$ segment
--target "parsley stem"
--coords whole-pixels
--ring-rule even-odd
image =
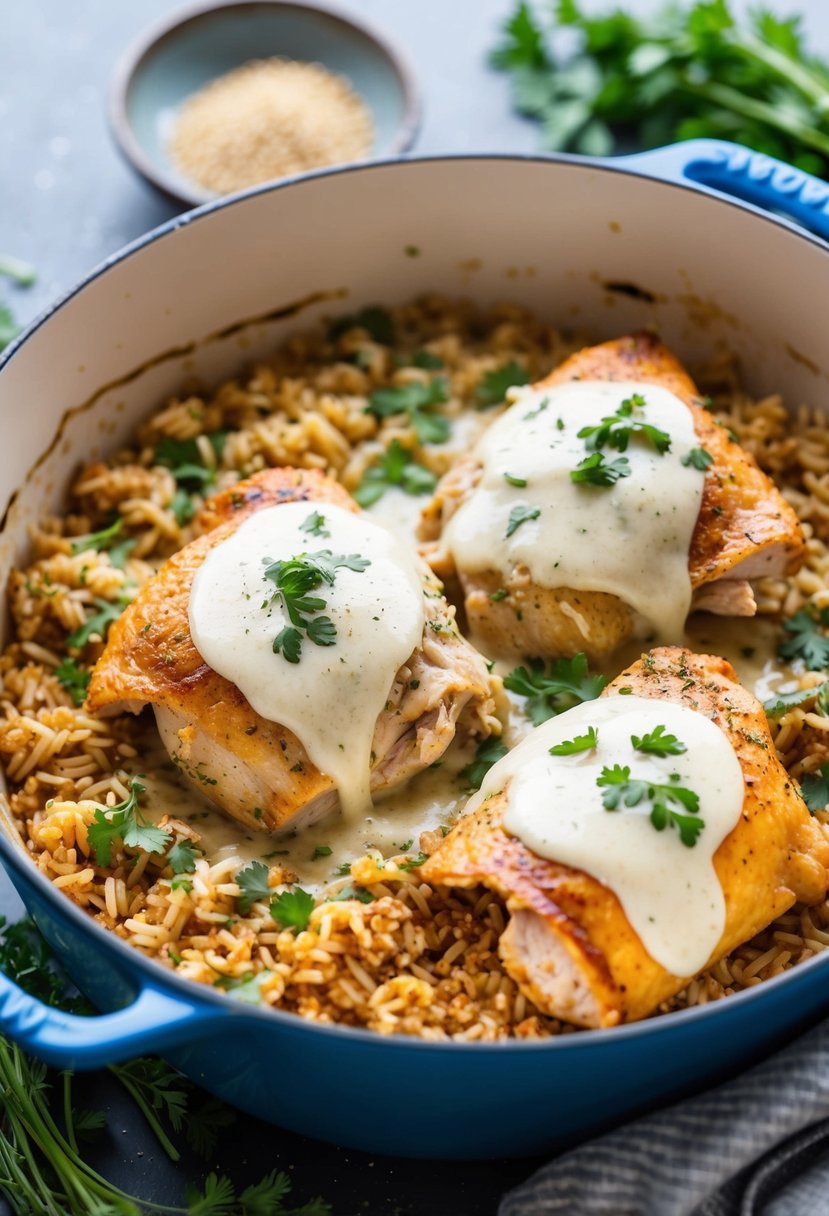
[[[686,91],[751,120],[758,121],[787,134],[829,157],[829,136],[804,124],[798,119],[792,117],[784,110],[763,101],[745,95],[730,86],[714,81],[699,83],[693,82],[686,77],[682,78],[682,86]]]
[[[180,1160],[180,1154],[167,1135],[155,1112],[141,1091],[133,1082],[127,1070],[115,1065],[109,1067],[108,1071],[123,1085],[141,1111],[165,1151],[172,1161],[176,1162]]]

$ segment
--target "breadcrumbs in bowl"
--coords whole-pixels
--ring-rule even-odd
[[[417,866],[442,837],[434,825],[390,854],[324,859],[319,899],[292,923],[279,913],[278,896],[294,878],[269,836],[256,841],[259,884],[238,880],[253,855],[237,846],[231,824],[221,846],[201,855],[205,820],[185,811],[148,720],[125,715],[101,721],[85,711],[83,701],[89,670],[100,655],[107,627],[162,561],[191,539],[193,514],[203,496],[273,464],[323,469],[355,492],[395,442],[426,473],[438,477],[468,443],[493,374],[536,380],[579,345],[515,305],[482,310],[469,303],[430,297],[391,311],[372,309],[320,331],[295,336],[264,362],[209,391],[194,384],[146,418],[127,447],[82,469],[71,487],[65,516],[45,520],[33,537],[32,561],[11,576],[12,640],[0,659],[2,702],[0,749],[10,787],[11,810],[34,863],[69,898],[132,946],[188,979],[310,1019],[437,1039],[491,1040],[571,1034],[573,1028],[539,1013],[506,973],[497,952],[508,913],[501,899],[485,889],[452,890],[423,883]],[[757,602],[770,628],[806,604],[829,604],[829,436],[818,415],[805,407],[792,417],[777,395],[753,401],[740,390],[727,363],[708,369],[714,412],[777,482],[802,519],[808,540],[807,562],[793,578],[762,583]],[[691,983],[661,1011],[713,1001],[789,969],[829,945],[829,903],[796,908]],[[829,756],[829,720],[818,700],[823,678],[807,671],[797,678],[809,695],[770,723],[780,758],[797,780],[818,771]],[[163,827],[189,861],[177,871],[165,855],[116,843],[106,866],[90,845],[89,830],[102,811],[125,803],[137,792],[145,821]],[[370,393],[380,389],[429,382],[445,379],[437,409],[458,434],[449,444],[421,443],[410,420],[366,413]],[[815,818],[829,830],[829,813],[818,808]],[[385,494],[406,498],[399,484]]]
[[[167,151],[178,170],[199,186],[217,194],[226,194],[291,174],[365,158],[371,151],[374,133],[370,111],[345,78],[331,72],[319,64],[293,61],[277,57],[249,62],[209,83],[186,101],[178,115]]]

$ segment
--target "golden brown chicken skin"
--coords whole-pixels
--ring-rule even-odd
[[[706,472],[701,506],[691,543],[688,562],[693,595],[692,608],[730,616],[754,616],[756,606],[750,581],[765,575],[779,576],[795,572],[804,561],[805,539],[794,511],[755,462],[702,407],[699,391],[674,354],[651,334],[642,333],[586,348],[574,354],[534,387],[541,390],[574,380],[637,381],[658,385],[673,393],[688,406],[700,444],[714,460]],[[441,530],[477,484],[481,469],[473,455],[462,460],[444,477],[423,516],[420,535],[427,543],[426,556],[442,579],[460,577],[467,617],[473,632],[492,653],[518,652],[542,657],[585,653],[596,662],[636,634],[636,620],[629,606],[612,594],[566,587],[544,588],[533,582],[526,568],[476,573],[458,572],[440,542]],[[497,594],[502,587],[508,594],[502,599]]]
[[[229,536],[253,511],[291,501],[326,501],[357,513],[360,509],[338,484],[315,470],[267,469],[208,500],[194,522],[198,537],[175,554],[147,582],[110,631],[105,649],[92,674],[86,707],[97,715],[139,710],[152,704],[163,741],[179,769],[205,796],[248,827],[274,830],[311,823],[333,808],[338,800],[332,781],[313,764],[298,737],[288,729],[257,714],[238,688],[204,663],[190,634],[188,607],[193,578],[210,550]],[[423,567],[426,625],[421,643],[398,673],[375,729],[371,783],[374,793],[396,787],[441,757],[454,737],[461,717],[465,732],[488,734],[492,705],[485,661],[457,634],[453,615],[428,567]]]
[[[688,983],[688,976],[674,976],[653,960],[632,928],[615,893],[590,875],[538,856],[500,826],[508,800],[501,792],[461,819],[421,869],[425,881],[463,887],[484,884],[506,900],[511,917],[498,948],[506,968],[528,997],[548,1014],[586,1027],[604,1027],[644,1018]],[[725,660],[672,647],[655,649],[623,672],[601,694],[610,697],[624,686],[640,697],[671,701],[706,715],[724,732],[734,750],[744,775],[745,792],[742,817],[714,854],[713,863],[726,900],[726,927],[707,964],[711,965],[750,938],[798,901],[815,904],[824,898],[829,880],[829,842],[820,827],[810,816],[796,786],[777,759],[761,705],[737,681],[733,669]]]

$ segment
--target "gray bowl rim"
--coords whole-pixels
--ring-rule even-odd
[[[263,1019],[295,1036],[310,1034],[409,1051],[436,1051],[486,1055],[493,1053],[583,1051],[646,1037],[653,1039],[681,1035],[685,1027],[702,1019],[715,1025],[717,1020],[738,1017],[782,988],[803,983],[812,971],[829,965],[829,951],[812,957],[789,971],[719,1000],[612,1028],[583,1031],[546,1039],[485,1042],[422,1039],[404,1035],[389,1037],[365,1029],[309,1021],[289,1012],[237,1002],[206,986],[188,980],[152,961],[97,923],[50,883],[28,856],[22,843],[13,843],[0,828],[0,858],[6,868],[19,871],[28,882],[34,885],[60,918],[67,918],[81,934],[99,942],[104,952],[117,955],[128,978],[134,969],[149,986],[168,988],[191,1005],[205,1004],[230,1018]],[[216,199],[190,212],[172,218],[110,255],[43,311],[12,342],[0,356],[0,372],[50,317],[109,269],[124,262],[150,244],[220,210],[256,197],[322,178],[428,164],[466,163],[535,164],[626,175],[661,187],[706,196],[712,204],[747,212],[829,257],[829,244],[796,224],[756,206],[686,181],[665,180],[625,162],[566,154],[450,153],[408,158],[386,158],[370,162],[331,167],[256,186],[239,194]],[[143,986],[139,977],[135,982],[136,996]]]
[[[413,69],[397,45],[370,23],[329,5],[303,0],[201,0],[158,20],[140,32],[126,48],[117,62],[110,81],[107,102],[107,115],[110,129],[117,146],[131,166],[166,197],[191,207],[198,207],[238,196],[239,192],[216,199],[206,192],[188,191],[182,183],[164,171],[144,150],[134,133],[128,110],[127,99],[131,84],[147,59],[162,43],[180,33],[185,28],[224,10],[263,9],[298,10],[305,13],[319,14],[336,24],[360,35],[375,47],[390,64],[398,80],[403,100],[403,116],[392,141],[382,152],[382,161],[400,155],[411,147],[419,131],[422,113],[422,102]],[[289,181],[299,174],[262,183],[266,186]],[[336,167],[350,167],[354,164],[377,163],[373,159]]]

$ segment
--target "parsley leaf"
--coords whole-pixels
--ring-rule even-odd
[[[187,840],[179,840],[167,854],[167,862],[176,875],[194,872],[196,867],[197,851],[193,843]]]
[[[110,865],[112,845],[117,841],[130,848],[136,848],[148,853],[163,853],[171,840],[171,833],[148,822],[141,813],[138,802],[139,795],[144,792],[145,786],[134,777],[130,782],[129,794],[125,800],[109,809],[96,809],[92,823],[87,828],[88,839],[98,865],[106,867]]]
[[[237,898],[237,904],[240,912],[245,915],[255,902],[266,902],[270,897],[271,892],[269,884],[269,868],[260,861],[254,860],[236,873],[235,880],[240,892]]]
[[[668,433],[653,425],[644,422],[634,416],[634,410],[643,408],[646,403],[645,399],[640,393],[635,393],[623,400],[614,414],[604,417],[599,425],[581,427],[576,436],[584,439],[586,448],[591,452],[599,451],[606,447],[622,452],[626,451],[632,437],[638,436],[648,441],[660,455],[664,454],[671,448],[671,438]]]
[[[381,497],[389,486],[400,486],[407,494],[416,495],[430,493],[434,490],[437,480],[436,475],[416,461],[412,453],[406,449],[395,438],[380,460],[366,469],[354,494],[355,501],[364,508],[369,507]]]
[[[360,902],[366,904],[374,902],[376,898],[371,892],[364,888],[352,886],[354,884],[347,884],[334,896],[332,897],[331,902],[345,901],[351,899],[355,899]]]
[[[89,642],[92,635],[97,635],[104,641],[109,625],[121,615],[125,608],[130,602],[129,598],[121,597],[113,603],[96,596],[93,602],[97,610],[87,620],[85,624],[67,636],[66,642],[68,649],[82,650]]]
[[[474,760],[461,771],[460,775],[471,789],[479,789],[488,771],[495,763],[506,755],[508,750],[503,741],[498,736],[489,736],[477,744]]]
[[[205,464],[201,449],[195,438],[184,440],[163,437],[157,445],[154,458],[154,463],[170,469],[178,486],[191,491],[201,491],[215,484],[217,470]],[[214,431],[206,436],[212,447],[217,463],[221,458],[227,435],[225,431]]]
[[[399,864],[398,869],[403,871],[410,872],[422,866],[429,859],[429,854],[420,851],[416,856],[407,859],[406,861]]]
[[[282,928],[292,928],[298,931],[304,930],[308,925],[311,913],[315,905],[314,897],[301,888],[297,887],[290,891],[283,892],[271,902],[270,911],[272,917]]]
[[[395,337],[393,320],[388,310],[376,305],[372,305],[364,308],[356,314],[339,317],[332,322],[329,329],[329,338],[334,339],[354,328],[362,328],[368,333],[371,339],[381,345],[392,346]]]
[[[331,856],[333,851],[331,847],[327,845],[317,845],[314,849],[311,858],[312,862],[321,858]]]
[[[527,698],[525,710],[534,725],[538,725],[577,704],[597,698],[607,683],[606,677],[600,674],[589,675],[586,655],[582,651],[570,659],[558,659],[553,661],[548,671],[541,659],[530,660],[528,668],[523,666],[513,669],[504,679],[504,688]]]
[[[672,777],[670,783],[664,784],[630,778],[630,767],[616,764],[612,768],[605,766],[597,780],[597,785],[603,789],[602,800],[604,808],[609,811],[616,811],[623,806],[634,807],[645,799],[651,802],[650,820],[655,829],[661,832],[670,826],[679,832],[681,842],[687,847],[693,847],[705,825],[698,813],[699,799],[695,792],[677,784],[678,778]],[[677,810],[673,804],[681,806],[685,812]]]
[[[474,399],[478,408],[485,409],[498,405],[503,401],[509,388],[527,384],[530,378],[525,368],[513,360],[485,374],[481,381],[477,386],[474,393]]]
[[[195,506],[189,493],[185,490],[179,487],[174,493],[169,505],[169,508],[172,512],[177,523],[181,528],[192,520],[195,514]]]
[[[503,475],[506,482],[510,485],[518,488],[522,488],[526,487],[528,483],[526,478],[513,475],[509,473],[504,473]]]
[[[505,537],[508,538],[512,536],[520,526],[526,522],[537,519],[540,515],[540,508],[533,508],[520,504],[513,507],[510,512]]]
[[[124,524],[123,517],[118,517],[111,525],[97,532],[71,539],[70,544],[72,556],[88,550],[94,550],[99,552],[108,550],[122,536]]]
[[[288,662],[298,663],[301,656],[303,630],[313,644],[325,647],[334,645],[337,637],[336,628],[328,616],[311,617],[307,614],[319,612],[327,606],[323,598],[308,594],[325,584],[333,585],[337,569],[345,568],[361,574],[372,563],[358,554],[338,555],[327,549],[285,560],[270,561],[266,557],[263,577],[275,584],[275,590],[270,600],[266,600],[263,607],[269,609],[273,603],[281,603],[291,623],[277,634],[273,642],[273,653],[282,655]]]
[[[556,756],[565,756],[593,750],[598,746],[598,729],[589,725],[586,735],[576,736],[571,740],[566,740],[549,748],[549,754]]]
[[[377,390],[371,393],[365,411],[381,418],[404,414],[408,415],[411,424],[420,443],[444,443],[450,436],[450,422],[446,417],[433,412],[435,406],[445,403],[449,400],[448,383],[446,377],[435,377],[424,383],[419,381]]]
[[[814,698],[818,698],[818,709],[825,702],[827,693],[829,689],[829,681],[819,685],[786,693],[779,693],[762,704],[767,717],[775,719],[782,716],[790,709],[801,705]]]
[[[662,725],[657,725],[652,732],[641,737],[631,736],[631,743],[635,749],[645,754],[662,755],[678,755],[686,752],[688,747],[672,734],[666,734],[666,727]]]
[[[704,471],[714,463],[713,458],[709,452],[703,447],[694,447],[685,455],[681,459],[681,464],[686,467],[692,467],[700,471]]]
[[[442,369],[445,365],[444,360],[440,357],[425,349],[420,349],[413,354],[410,360],[411,365],[427,370],[437,370]]]
[[[823,630],[829,627],[829,606],[819,610],[813,605],[808,605],[794,614],[791,618],[782,622],[783,628],[790,636],[780,644],[778,651],[780,657],[786,659],[802,659],[808,670],[823,670],[829,667],[829,638]]]
[[[325,516],[315,511],[300,525],[300,530],[310,535],[324,537],[330,536],[330,532],[326,527],[326,521]]]
[[[583,483],[598,486],[611,486],[621,479],[631,475],[630,463],[627,458],[623,456],[607,462],[602,452],[593,452],[582,460],[570,473],[571,480],[575,483]]]
[[[85,699],[91,677],[91,672],[79,666],[73,658],[68,657],[63,659],[55,670],[55,675],[58,681],[71,695],[76,706],[82,705]]]
[[[810,812],[824,811],[829,803],[829,762],[826,762],[818,771],[805,775],[800,781],[801,794]]]

